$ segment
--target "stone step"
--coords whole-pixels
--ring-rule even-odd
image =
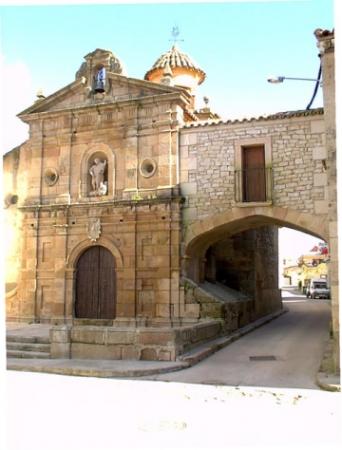
[[[7,335],[6,337],[6,341],[9,342],[29,343],[31,343],[50,344],[50,340],[48,336],[45,337],[41,336],[23,336],[17,335],[19,336],[13,335]]]
[[[7,353],[7,357],[10,358],[15,358],[36,359],[48,359],[50,358],[50,354],[46,352],[32,351],[26,351],[8,350]]]
[[[236,302],[244,300],[246,301],[249,300],[248,296],[239,291],[233,289],[220,283],[213,283],[206,281],[198,285],[204,291],[213,296],[219,300],[226,302]]]
[[[46,343],[36,343],[16,342],[7,342],[7,350],[26,351],[32,351],[45,352],[50,353],[50,344]]]

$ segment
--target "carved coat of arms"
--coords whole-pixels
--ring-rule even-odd
[[[101,233],[101,227],[100,218],[89,218],[88,225],[88,236],[91,241],[94,242],[100,237]]]

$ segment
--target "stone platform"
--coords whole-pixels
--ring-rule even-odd
[[[69,358],[49,359],[34,359],[12,358],[7,358],[7,370],[49,373],[63,375],[88,376],[104,378],[119,377],[123,378],[147,376],[153,374],[157,374],[180,370],[190,367],[196,364],[207,357],[257,328],[275,319],[288,310],[282,309],[241,328],[228,336],[224,336],[214,339],[208,341],[199,345],[179,356],[176,361],[154,361],[120,360],[88,359],[73,359]],[[26,324],[17,329],[17,335],[24,337],[27,335],[39,337],[47,335],[47,326],[38,324],[28,325]],[[7,335],[11,335],[12,329],[7,329]]]
[[[222,330],[222,320],[208,320],[180,326],[139,327],[127,326],[74,325],[61,325],[52,327],[50,331],[51,351],[51,358],[67,359],[128,360],[169,361],[175,361],[178,356],[205,342],[220,337]]]

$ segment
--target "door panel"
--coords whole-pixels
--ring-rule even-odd
[[[248,202],[261,202],[266,201],[266,190],[265,167],[265,157],[264,146],[243,147],[243,201]]]
[[[99,267],[99,272],[98,295],[99,299],[98,318],[103,319],[110,319],[114,318],[115,312],[115,285],[113,273],[114,272],[113,257],[108,250],[100,246]]]
[[[79,318],[109,319],[113,319],[115,315],[115,270],[114,259],[111,253],[103,247],[99,246],[94,246],[86,250],[81,256],[77,264],[76,281],[75,316]]]

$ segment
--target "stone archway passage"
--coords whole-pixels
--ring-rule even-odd
[[[75,318],[105,319],[114,319],[115,315],[115,296],[116,292],[115,279],[115,261],[113,255],[105,248],[101,246],[95,246],[87,249],[80,257],[77,263],[76,274]]]

